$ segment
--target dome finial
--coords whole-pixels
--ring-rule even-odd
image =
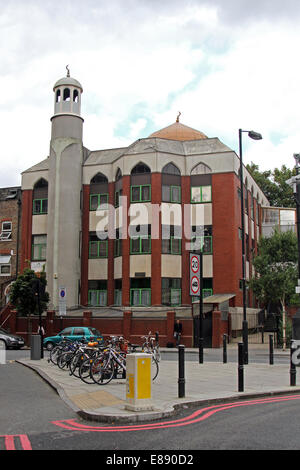
[[[179,122],[179,118],[181,114],[180,110],[178,113],[180,114],[177,115],[176,122]]]
[[[67,77],[70,77],[70,74],[69,65],[66,66],[67,72]]]

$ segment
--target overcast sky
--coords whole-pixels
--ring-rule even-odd
[[[80,81],[83,87],[82,114],[84,121],[84,145],[91,150],[125,146],[175,122],[177,114],[181,112],[181,122],[203,132],[209,137],[217,137],[238,153],[238,129],[255,130],[263,135],[263,141],[251,141],[244,133],[243,140],[244,163],[253,161],[263,170],[283,165],[294,167],[293,153],[300,153],[300,31],[299,26],[300,0],[180,0],[0,0],[0,87],[1,162],[0,187],[21,185],[20,173],[48,156],[51,124],[50,119],[54,110],[53,85],[58,79],[66,75],[66,64],[70,66],[71,76]]]

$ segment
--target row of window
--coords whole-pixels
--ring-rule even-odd
[[[4,241],[11,240],[12,236],[12,222],[10,221],[3,221],[1,224],[0,241]]]
[[[131,186],[131,203],[147,202],[151,202],[151,185],[147,184],[148,185],[141,185]],[[173,185],[162,185],[162,202],[181,203],[181,187]],[[200,203],[211,202],[211,186],[191,187],[191,203]],[[101,194],[90,194],[90,210],[95,211],[98,209],[107,209],[108,205],[108,193]],[[33,199],[33,215],[44,214],[48,213],[48,198]],[[120,197],[122,194],[122,189],[115,192],[115,207],[119,207]]]
[[[130,306],[151,306],[151,288],[130,288]],[[179,288],[162,288],[162,305],[166,305],[175,306],[181,305],[181,287]],[[107,306],[107,290],[105,289],[98,290],[90,289],[88,292],[88,302],[90,306]],[[114,294],[114,305],[118,306],[122,305],[122,289],[115,289]],[[203,297],[206,297],[212,295],[212,289],[203,289]],[[174,281],[179,281],[179,285],[181,280],[174,279]],[[165,282],[165,279],[161,280]]]
[[[32,250],[32,261],[46,261],[47,235],[33,235]],[[130,239],[130,254],[151,254],[151,235],[146,236],[136,237]],[[108,258],[108,239],[104,240],[89,240],[89,259],[95,259]],[[201,250],[205,254],[212,254],[212,236],[203,236],[201,237],[195,237],[192,239],[191,248],[192,251]],[[181,255],[181,239],[172,236],[168,239],[162,239],[162,254],[166,254]],[[114,239],[114,257],[122,256],[122,239]]]
[[[130,254],[151,254],[151,236],[138,237],[130,239]],[[100,258],[108,258],[108,240],[89,241],[89,259]],[[192,251],[200,250],[205,254],[212,254],[212,236],[204,236],[202,237],[196,237],[192,239],[191,246]],[[162,254],[166,254],[181,255],[181,239],[177,238],[171,236],[169,239],[162,239]],[[114,257],[122,256],[122,239],[114,239]]]

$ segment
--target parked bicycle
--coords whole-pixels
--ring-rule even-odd
[[[161,359],[161,355],[159,345],[159,339],[158,332],[155,333],[155,338],[152,334],[150,330],[147,336],[142,336],[142,340],[144,341],[142,345],[142,352],[144,352],[152,354],[154,358],[159,363]]]

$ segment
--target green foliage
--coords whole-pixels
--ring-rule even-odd
[[[274,170],[260,171],[259,166],[253,163],[247,164],[246,167],[269,201],[271,206],[278,207],[295,207],[296,203],[294,198],[292,189],[286,182],[287,180],[296,175],[296,169],[290,169],[283,165],[282,165],[281,169],[275,168]]]
[[[256,276],[249,281],[249,285],[255,295],[262,303],[267,304],[268,302],[279,303],[282,307],[288,304],[293,299],[294,301],[295,287],[297,283],[298,274],[297,269],[298,249],[297,237],[293,231],[280,232],[276,229],[271,237],[261,238],[258,245],[258,255],[253,260]]]
[[[47,309],[47,305],[49,301],[49,294],[45,290],[47,284],[46,277],[44,272],[38,276],[35,272],[30,269],[25,269],[23,273],[19,275],[13,284],[10,293],[10,301],[16,309],[19,315],[25,316],[33,314],[39,314],[38,307],[37,296],[34,290],[34,284],[39,281],[42,287],[40,297],[40,303],[41,313]]]

